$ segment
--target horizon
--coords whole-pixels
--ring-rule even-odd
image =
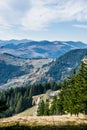
[[[44,40],[51,41],[79,41],[87,43],[87,37],[86,39],[87,31],[87,0],[76,0],[78,1],[72,0],[43,0],[36,0],[38,1],[30,0],[2,0],[4,1],[0,1],[0,39],[5,40],[18,39],[16,40],[27,39],[31,39],[35,41],[40,41]]]
[[[4,41],[2,42],[7,41],[19,41],[26,40],[31,42],[32,41],[41,42],[42,41],[55,42],[81,42],[85,44],[87,44],[87,42],[81,41],[76,40],[78,41],[75,40],[69,40],[65,41],[61,40],[49,40],[45,39],[39,40],[27,39],[5,39],[7,40],[3,39],[0,39],[0,41]]]

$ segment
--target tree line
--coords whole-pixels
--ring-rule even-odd
[[[61,83],[52,82],[50,83],[45,83],[33,85],[24,87],[19,87],[8,89],[5,91],[0,92],[0,117],[4,117],[11,116],[13,115],[21,112],[28,108],[32,107],[32,96],[42,94],[46,92],[46,91],[50,89],[52,90],[56,90],[60,88],[61,87]],[[2,111],[2,108],[5,108],[6,106],[7,110],[5,109],[7,111]]]

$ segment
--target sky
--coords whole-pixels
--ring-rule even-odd
[[[40,40],[47,40],[54,41],[58,40],[65,41],[71,41],[69,40],[76,41],[83,41],[87,43],[87,0],[0,0],[0,39],[2,40],[17,39],[21,39]]]

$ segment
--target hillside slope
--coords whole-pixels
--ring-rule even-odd
[[[28,64],[27,62],[28,61],[14,56],[12,55],[10,55],[6,53],[2,54],[0,54],[0,85],[6,83],[10,80],[16,77],[22,76],[29,73],[32,68],[33,70],[33,65],[32,64]]]
[[[30,59],[32,60],[28,59],[24,59],[10,55],[6,53],[4,54],[0,54],[0,71],[1,69],[0,74],[0,88],[1,90],[6,89],[11,87],[15,87],[26,86],[27,84],[30,85],[28,84],[33,84],[39,80],[41,80],[41,77],[44,76],[44,73],[47,72],[49,67],[46,65],[51,62],[52,62],[52,59]],[[43,66],[45,67],[42,67]]]
[[[46,74],[46,77],[48,77],[52,80],[56,80],[57,81],[62,80],[72,74],[73,69],[79,70],[78,69],[80,64],[82,59],[83,59],[87,52],[87,49],[77,49],[75,50],[69,51],[69,52],[56,59],[55,61],[50,64],[50,68]]]

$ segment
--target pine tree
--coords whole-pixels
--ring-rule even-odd
[[[39,116],[43,116],[45,111],[45,104],[43,100],[42,99],[38,106],[37,115]]]
[[[80,96],[81,94],[80,98],[81,96],[80,100],[82,100],[83,110],[86,115],[87,113],[87,63],[82,62],[79,70],[78,77],[78,83],[79,81],[78,85],[80,90]]]
[[[51,101],[50,112],[51,116],[52,115],[56,114],[57,110],[56,112],[57,106],[57,98],[58,97],[54,96],[52,102]]]
[[[44,115],[49,115],[50,114],[49,111],[49,104],[47,103],[45,103],[44,111]]]
[[[64,94],[62,90],[58,95],[57,103],[56,104],[57,108],[56,109],[58,114],[60,115],[64,114]]]
[[[78,115],[79,113],[83,113],[83,111],[86,115],[87,113],[87,64],[83,62],[82,61],[79,71],[77,75],[74,69],[73,74],[68,80],[68,82],[64,81],[63,84],[61,91],[59,95],[58,103],[56,104],[58,104],[58,108],[64,109],[63,110],[66,112],[72,114],[70,115],[74,114]],[[61,107],[62,105],[62,108]]]

